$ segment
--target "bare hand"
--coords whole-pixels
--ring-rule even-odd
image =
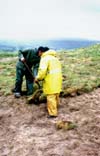
[[[34,81],[35,83],[38,82],[37,78],[35,78]]]

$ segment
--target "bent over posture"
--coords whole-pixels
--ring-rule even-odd
[[[48,116],[49,118],[56,117],[57,115],[57,108],[59,101],[59,93],[61,92],[62,84],[62,77],[61,64],[58,58],[57,57],[57,53],[53,50],[49,50],[49,48],[47,47],[39,47],[38,50],[38,55],[41,56],[40,64],[37,76],[36,75],[35,82],[36,82],[40,80],[43,80],[43,90],[44,92],[47,96],[47,107],[49,115]]]
[[[32,94],[33,94],[33,78],[31,72],[32,72],[34,77],[36,76],[37,72],[39,66],[40,58],[37,54],[37,49],[30,49],[26,50],[23,50],[25,51],[19,50],[19,59],[16,65],[16,78],[15,87],[13,91],[15,95],[16,98],[17,96],[17,98],[21,96],[22,90],[23,75],[24,77],[25,75],[26,81],[27,96],[28,96]],[[33,68],[33,73],[32,70],[32,66]]]

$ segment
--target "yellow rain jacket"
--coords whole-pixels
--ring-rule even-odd
[[[43,80],[43,90],[45,94],[51,94],[60,93],[62,86],[62,77],[61,64],[58,58],[57,57],[57,53],[53,50],[47,50],[49,51],[45,52],[42,54],[39,68],[37,77],[35,78],[38,80]]]

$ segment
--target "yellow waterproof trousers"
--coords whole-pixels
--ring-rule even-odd
[[[57,94],[51,94],[47,95],[47,108],[49,115],[57,116],[57,110],[59,102],[59,93],[55,93]]]

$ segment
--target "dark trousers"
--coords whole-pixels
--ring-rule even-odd
[[[26,79],[26,83],[27,95],[31,95],[33,92],[33,78],[29,72],[25,67],[23,68],[19,68],[17,65],[16,68],[16,77],[15,88],[15,92],[17,92],[21,93],[22,89],[22,84],[24,75]]]

